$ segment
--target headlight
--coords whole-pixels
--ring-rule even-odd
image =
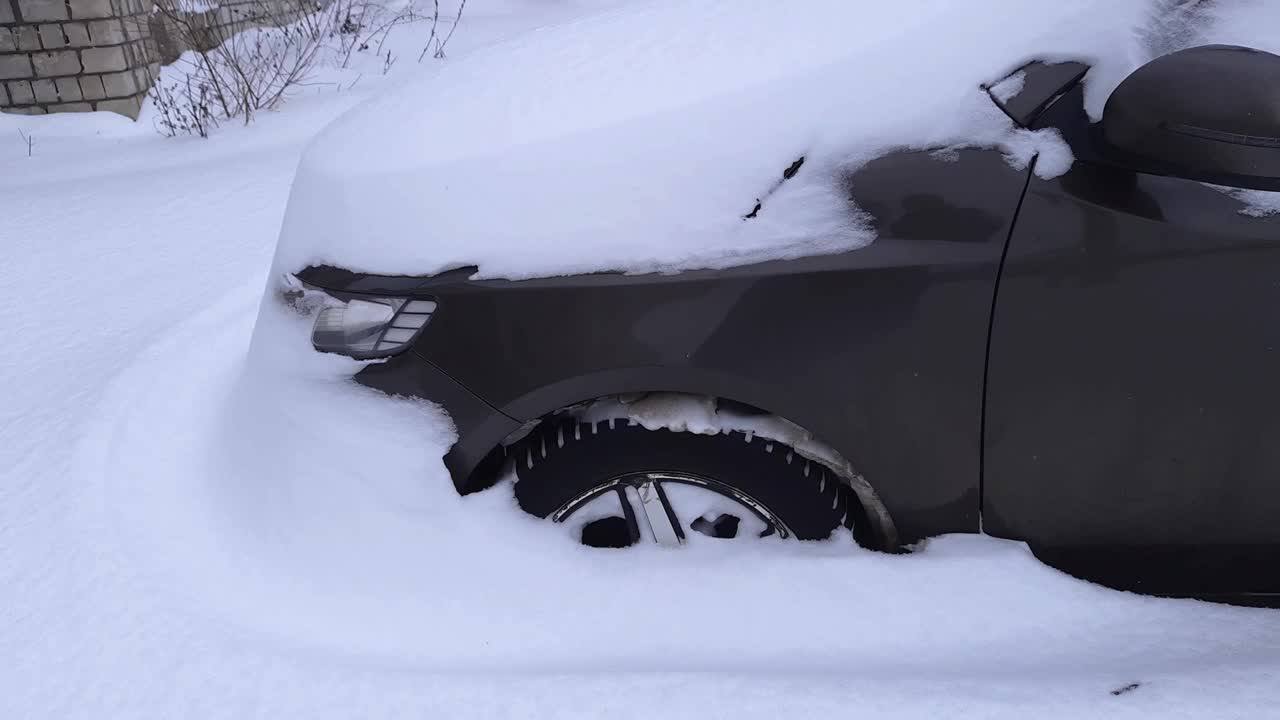
[[[426,325],[438,305],[434,300],[397,298],[365,298],[341,300],[330,297],[317,314],[312,335],[312,343],[317,350],[341,354],[363,359],[391,356],[406,349]]]

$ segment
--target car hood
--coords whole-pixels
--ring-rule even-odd
[[[348,113],[321,133],[304,155],[291,198],[277,259],[280,270],[323,264],[386,274],[424,274],[474,264],[482,276],[525,277],[604,270],[667,271],[843,251],[873,241],[874,230],[840,186],[847,169],[896,147],[1001,146],[1017,164],[1036,152],[1035,142],[994,108],[980,88],[1034,57],[1072,57],[1102,65],[1090,76],[1102,97],[1134,64],[1128,46],[1146,5],[1143,0],[1084,0],[1067,4],[990,0],[980,10],[946,0],[897,3],[813,0],[779,13],[776,0],[723,0],[701,3],[641,2],[534,32],[456,59]],[[783,172],[803,156],[803,167],[783,183]]]

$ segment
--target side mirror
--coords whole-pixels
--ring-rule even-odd
[[[1134,170],[1241,187],[1280,189],[1280,56],[1244,47],[1213,45],[1182,50],[1153,60],[1135,71],[1118,86],[1105,105],[1101,133],[1111,154]]]

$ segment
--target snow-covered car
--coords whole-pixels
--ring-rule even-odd
[[[475,266],[423,274],[418,267],[332,262],[285,268],[298,283],[289,292],[323,295],[312,338],[316,350],[370,360],[355,380],[386,393],[434,400],[452,416],[459,436],[445,460],[460,494],[489,488],[514,467],[518,502],[530,513],[567,524],[589,546],[626,546],[645,539],[675,546],[691,536],[824,538],[847,527],[865,547],[894,551],[943,533],[978,532],[1025,541],[1043,558],[1114,582],[1158,592],[1280,592],[1280,322],[1280,217],[1250,210],[1248,196],[1280,189],[1280,56],[1241,47],[1203,46],[1162,56],[1138,68],[1111,92],[1099,123],[1086,114],[1085,61],[1033,61],[985,88],[985,99],[1023,132],[1061,138],[1075,162],[1045,145],[1020,166],[1000,147],[922,147],[883,154],[838,177],[848,212],[875,227],[875,241],[855,247],[671,272],[576,272],[550,277],[478,277]],[[799,154],[779,166],[766,191],[742,200],[738,224],[765,222],[772,202],[812,169],[813,157]],[[414,174],[363,177],[360,187],[413,186]],[[336,135],[356,154],[364,138]],[[520,201],[506,217],[518,234]]]

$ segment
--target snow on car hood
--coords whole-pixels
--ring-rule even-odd
[[[383,274],[425,274],[475,264],[481,276],[518,278],[603,270],[668,271],[842,251],[873,241],[874,231],[837,180],[849,168],[896,147],[927,148],[961,144],[999,147],[1020,167],[1041,152],[1037,172],[1050,177],[1069,168],[1071,155],[1055,134],[1016,130],[980,89],[1034,58],[1072,58],[1091,63],[1087,102],[1095,115],[1117,82],[1144,60],[1139,31],[1152,7],[1148,0],[1081,0],[1065,3],[988,0],[979,5],[936,0],[900,3],[812,0],[780,10],[776,0],[645,1],[534,32],[455,60],[348,113],[320,134],[305,154],[296,178],[277,256],[278,273],[320,263]],[[779,186],[783,170],[804,156],[799,173]]]

